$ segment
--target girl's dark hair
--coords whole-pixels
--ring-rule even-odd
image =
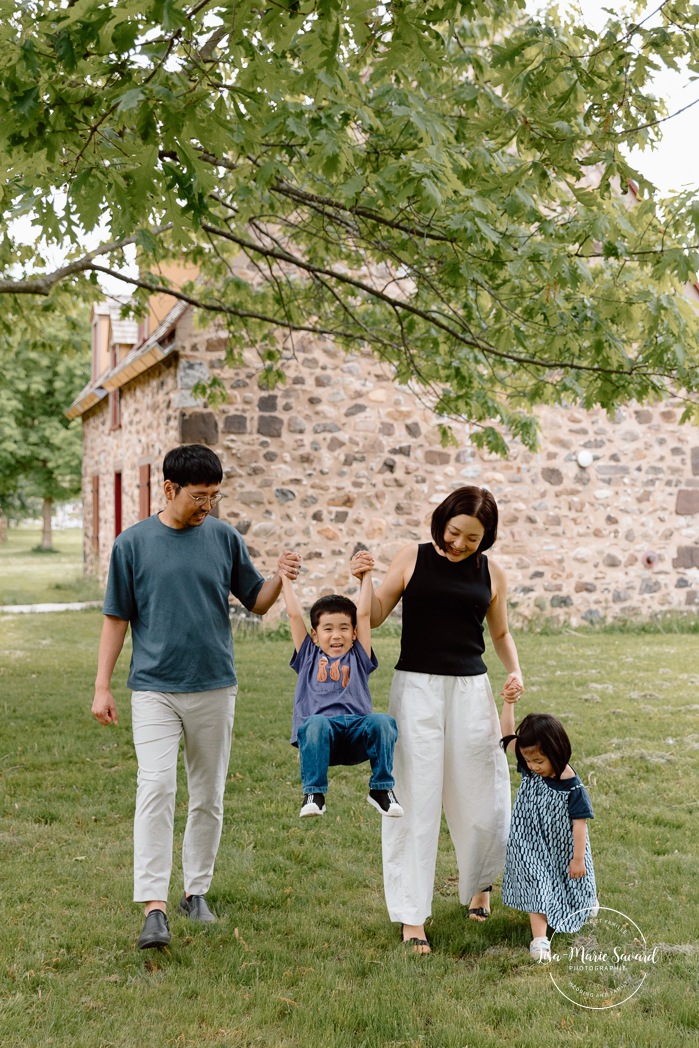
[[[484,535],[478,547],[478,554],[492,547],[497,538],[498,512],[496,501],[489,489],[472,486],[464,486],[454,491],[436,507],[432,515],[431,522],[431,531],[432,539],[439,549],[446,551],[444,534],[447,523],[452,518],[461,514],[474,517],[483,525]]]
[[[311,627],[316,630],[322,614],[336,614],[341,613],[349,616],[353,627],[356,627],[357,617],[357,612],[355,603],[350,599],[344,596],[333,594],[335,595],[327,595],[318,599],[312,606],[310,610]]]
[[[555,773],[555,778],[559,779],[570,759],[572,750],[569,738],[565,729],[561,722],[550,714],[540,713],[531,713],[524,718],[514,734],[503,738],[500,743],[505,750],[511,741],[515,740],[515,752],[520,766],[525,769],[526,774],[531,775],[521,750],[536,747],[550,761]]]
[[[164,480],[169,480],[180,487],[197,484],[204,485],[220,484],[223,478],[222,466],[219,458],[211,449],[203,445],[194,444],[180,446],[170,450],[165,456],[163,463],[163,472]]]

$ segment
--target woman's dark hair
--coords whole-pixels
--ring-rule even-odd
[[[204,485],[220,484],[223,478],[223,472],[220,460],[216,454],[208,447],[197,444],[179,446],[170,450],[165,456],[163,462],[163,470],[164,480],[169,480],[180,487],[197,484]]]
[[[446,551],[444,536],[447,523],[451,518],[461,515],[475,517],[484,527],[484,535],[478,547],[478,554],[492,547],[497,538],[498,512],[496,501],[489,489],[472,486],[464,486],[454,491],[436,507],[432,515],[431,522],[431,531],[432,539],[439,549]]]
[[[357,615],[356,605],[352,600],[344,596],[336,595],[327,595],[318,599],[312,606],[310,610],[311,627],[316,630],[322,614],[336,614],[341,613],[349,616],[353,627],[356,627]]]
[[[559,779],[571,757],[571,744],[563,724],[556,718],[549,714],[541,713],[531,713],[524,718],[514,734],[503,738],[500,743],[505,750],[511,741],[515,740],[515,751],[519,765],[530,775],[521,750],[536,747],[550,761],[555,773],[555,778]]]

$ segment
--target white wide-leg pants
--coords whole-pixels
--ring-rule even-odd
[[[398,724],[398,738],[394,755],[395,792],[406,813],[402,819],[382,820],[382,843],[385,897],[391,921],[421,926],[431,913],[442,806],[456,853],[459,876],[459,901],[466,905],[475,893],[488,887],[503,870],[510,816],[510,792],[507,759],[499,743],[501,735],[498,716],[488,676],[458,677],[396,671],[392,683],[388,710]]]
[[[136,806],[134,822],[134,902],[167,900],[172,864],[174,818],[177,781],[177,763],[180,739],[184,736],[184,755],[189,797],[188,813],[182,852],[184,888],[188,894],[204,894],[209,890],[222,829],[224,792],[229,762],[237,686],[207,691],[188,693],[132,692],[132,729],[138,764]]]

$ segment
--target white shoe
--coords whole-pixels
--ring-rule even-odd
[[[598,916],[600,909],[600,905],[598,899],[596,899],[594,905],[590,908],[590,912],[589,917],[591,918],[595,918]]]
[[[298,817],[315,816],[320,816],[324,815],[326,810],[325,803],[325,798],[323,794],[317,793],[313,793],[304,795],[302,807]]]
[[[540,963],[551,962],[551,949],[549,939],[545,936],[540,937],[535,937],[530,944],[529,950],[531,959]]]
[[[383,790],[371,789],[367,797],[367,801],[380,812],[382,816],[394,818],[404,816],[404,810],[398,801],[392,789]]]

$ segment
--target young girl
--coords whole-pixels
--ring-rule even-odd
[[[552,715],[532,713],[526,716],[515,733],[513,701],[504,701],[501,718],[502,746],[515,751],[522,780],[513,808],[501,895],[504,904],[529,913],[533,939],[530,945],[530,957],[537,961],[550,961],[551,953],[547,930],[550,925],[555,931],[576,932],[596,911],[596,887],[586,823],[593,813],[587,791],[569,764],[571,745],[563,725]]]

